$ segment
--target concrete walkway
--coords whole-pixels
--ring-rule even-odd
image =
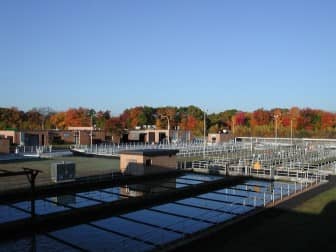
[[[26,156],[15,154],[1,154],[0,157],[0,162],[18,161],[31,160],[37,159],[39,157],[30,156]]]

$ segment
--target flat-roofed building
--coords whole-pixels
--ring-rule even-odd
[[[228,133],[212,133],[208,134],[208,143],[214,144],[218,144],[226,142],[230,142],[228,141],[233,140],[233,138],[232,134]]]
[[[92,143],[97,144],[105,142],[111,142],[112,138],[112,133],[101,130],[93,130],[91,131],[91,127],[72,127],[67,130],[24,130],[20,131],[10,130],[0,130],[0,137],[5,139],[9,139],[10,143],[15,145],[36,146],[44,146],[56,144],[76,144],[87,145],[91,144],[91,134],[92,132]]]
[[[148,149],[146,150],[132,150],[124,151],[120,153],[120,169],[122,173],[132,175],[142,175],[155,174],[169,172],[176,170],[177,166],[177,159],[176,155],[178,152],[178,150],[158,149]]]
[[[141,130],[130,130],[124,133],[124,137],[123,138],[124,141],[133,142],[150,143],[148,144],[157,143],[168,142],[168,137],[170,143],[181,142],[187,142],[191,141],[192,136],[190,131],[184,130],[168,130],[170,131],[163,129],[145,129]]]
[[[0,138],[4,139],[8,139],[10,142],[10,144],[20,144],[20,136],[18,132],[14,130],[0,130]]]
[[[8,139],[0,138],[0,154],[6,154],[10,153],[10,140]]]
[[[26,130],[22,131],[10,130],[1,130],[0,133],[0,137],[10,140],[10,144],[20,145],[33,146],[38,146],[49,145],[49,130]]]
[[[86,145],[90,145],[91,143],[91,133],[92,135],[92,144],[99,144],[105,142],[112,142],[112,135],[110,132],[98,129],[96,129],[92,127],[68,127],[68,131],[64,132],[63,135],[63,139],[66,140],[67,138],[68,142],[71,139],[73,143],[77,144]],[[66,139],[65,135],[68,136]]]

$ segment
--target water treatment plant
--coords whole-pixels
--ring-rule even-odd
[[[13,182],[1,187],[0,222],[0,251],[173,251],[193,243],[218,232],[229,231],[244,221],[255,218],[269,209],[303,196],[327,186],[335,173],[336,155],[334,141],[325,140],[283,139],[266,139],[246,138],[239,141],[214,145],[190,144],[108,146],[104,145],[92,147],[77,146],[96,156],[118,155],[121,160],[100,158],[104,162],[104,166],[117,162],[118,168],[109,167],[103,171],[78,175],[81,169],[78,157],[59,157],[69,161],[59,162],[51,161],[47,168],[45,164],[38,167],[25,167],[27,163],[7,162],[3,163],[0,173],[0,183],[14,177],[17,185]],[[83,157],[87,159],[100,160],[94,157]]]

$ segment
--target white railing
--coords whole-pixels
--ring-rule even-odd
[[[181,157],[209,156],[219,155],[224,153],[237,152],[248,149],[248,145],[240,143],[225,143],[217,145],[206,145],[204,149],[204,144],[196,143],[173,143],[169,144],[165,143],[159,144],[146,144],[130,143],[125,144],[114,144],[88,145],[76,145],[71,148],[90,154],[102,155],[111,156],[117,156],[121,151],[128,150],[151,149],[175,149],[179,150],[177,155]]]
[[[191,169],[207,170],[211,172],[216,172],[224,174],[238,175],[255,176],[265,178],[282,178],[299,181],[303,180],[312,181],[317,180],[321,181],[325,180],[328,174],[336,173],[336,155],[335,150],[322,148],[322,147],[308,149],[302,149],[299,145],[294,148],[285,147],[279,148],[275,151],[273,149],[261,151],[248,152],[248,151],[224,152],[216,157],[207,156],[206,155],[202,161],[196,161],[192,162]]]

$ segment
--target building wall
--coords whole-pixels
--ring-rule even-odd
[[[92,127],[70,127],[72,126],[68,127],[68,130],[71,131],[90,131],[95,129]]]
[[[7,139],[10,139],[10,144],[19,144],[17,134],[18,133],[13,130],[0,130],[0,137]]]
[[[144,161],[147,159],[151,159],[152,161],[152,166],[159,167],[161,167],[169,169],[176,169],[177,164],[177,160],[176,155],[172,155],[170,156],[166,156],[148,157],[144,157]]]
[[[67,144],[75,144],[75,133],[71,131],[65,130],[66,131],[61,131],[53,132],[53,134],[54,136],[59,138],[62,141]]]
[[[8,139],[0,139],[0,154],[6,154],[10,153],[10,140]]]
[[[80,144],[84,145],[88,145],[91,143],[91,139],[90,135],[91,131],[85,130],[76,131],[66,130],[45,130],[29,131],[29,130],[17,132],[13,130],[0,130],[0,137],[7,139],[11,139],[11,144],[15,144],[20,145],[20,144],[27,145],[32,145],[28,142],[36,142],[35,139],[36,137],[38,139],[36,145],[48,145],[52,144],[53,138],[58,138],[63,141],[67,144],[75,144],[79,134],[80,132]],[[101,131],[95,130],[97,131],[93,131],[93,143],[98,142],[103,142],[107,139],[111,139],[111,134],[105,131]]]
[[[10,130],[3,130],[1,131],[0,132],[0,136],[2,136],[7,139],[11,139],[10,144],[14,144],[21,145],[19,144],[29,145],[29,144],[24,142],[25,139],[29,143],[29,139],[33,137],[38,139],[37,141],[37,145],[48,145],[49,143],[49,133],[46,129],[46,131],[22,131],[18,132]]]
[[[158,143],[164,139],[160,139],[160,134],[164,135],[166,136],[165,140],[167,141],[168,134],[168,130],[164,129],[159,129],[155,130],[151,129],[146,129],[142,130],[130,130],[128,133],[128,141],[139,141],[130,139],[131,134],[133,136],[137,134],[143,134],[145,135],[144,142],[152,144],[154,141],[154,143]],[[189,141],[193,138],[190,131],[180,130],[170,130],[169,133],[169,137],[171,142],[174,140],[182,141],[187,142],[185,141]]]
[[[230,134],[222,134],[224,133],[220,134],[216,133],[217,134],[208,134],[208,142],[211,143],[217,144],[225,142],[227,142],[233,139],[232,135]]]
[[[130,165],[139,166],[143,166],[144,161],[144,157],[141,155],[123,154],[121,154],[120,157],[120,171],[123,173],[125,173],[127,169],[130,164],[131,162],[132,164]]]
[[[25,139],[29,138],[29,136],[36,136],[38,139],[38,145],[43,146],[41,145],[47,146],[45,145],[49,145],[49,131],[47,130],[43,131],[23,131],[24,135],[25,135]],[[28,142],[23,144],[26,145],[32,145]]]
[[[80,144],[83,145],[90,145],[91,143],[91,131],[80,131]],[[103,142],[105,141],[105,132],[95,131],[93,131],[93,135],[92,140],[93,144]]]
[[[144,173],[145,175],[152,174],[162,173],[170,171],[176,170],[177,164],[176,154],[171,156],[166,156],[148,157],[144,156]],[[146,165],[146,160],[151,160],[151,165]]]
[[[87,130],[82,131],[76,130],[78,131],[64,130],[57,131],[59,130],[55,131],[50,131],[50,139],[55,138],[57,138],[62,141],[66,144],[74,144],[89,145],[91,142],[91,136],[90,138],[91,131],[87,131]],[[96,130],[97,131],[93,131],[93,144],[103,142],[107,140],[111,140],[111,134],[104,131],[100,131]]]
[[[176,155],[166,156],[162,156],[148,157],[140,155],[124,154],[120,154],[120,169],[122,173],[134,175],[144,175],[160,173],[175,170],[177,166],[177,159]],[[150,165],[146,165],[146,160],[150,161]]]
[[[80,144],[85,145],[89,145],[91,142],[90,132],[86,131],[80,131]]]

